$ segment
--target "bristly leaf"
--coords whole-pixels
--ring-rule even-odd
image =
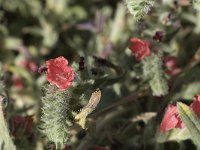
[[[154,2],[154,0],[125,0],[125,3],[130,14],[131,14],[136,18],[134,19],[139,20],[142,19],[150,10],[152,6],[153,8]]]
[[[185,125],[189,131],[192,139],[194,143],[195,143],[198,148],[200,148],[200,140],[199,142],[200,136],[200,120],[192,110],[186,105],[182,103],[178,103],[178,111],[181,118]]]
[[[153,53],[151,55],[147,57],[142,61],[143,65],[143,73],[146,79],[149,80],[149,84],[153,93],[154,96],[159,96],[166,95],[168,92],[168,85],[166,79],[165,79],[162,67],[162,61],[159,56]]]
[[[42,118],[41,116],[42,126],[41,124],[42,131],[48,138],[51,141],[55,143],[57,148],[63,148],[66,141],[68,137],[68,133],[73,121],[73,112],[70,107],[70,95],[68,91],[60,90],[56,87],[52,85],[48,85],[44,87],[44,92],[45,94],[43,98],[42,96]]]

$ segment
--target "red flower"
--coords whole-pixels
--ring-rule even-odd
[[[173,69],[177,68],[177,61],[176,57],[173,56],[169,56],[165,58],[164,61],[164,65],[169,69]]]
[[[71,150],[70,146],[66,145],[63,150]]]
[[[37,64],[33,61],[31,60],[26,60],[22,61],[22,67],[28,70],[33,72],[37,72],[38,68]]]
[[[66,89],[70,86],[71,86],[73,80],[75,75],[73,69],[69,66],[68,65],[68,60],[61,56],[60,57],[46,61],[47,75],[47,80],[51,83],[55,85],[59,88],[62,89]]]
[[[167,70],[165,70],[165,73],[169,75],[173,76],[178,74],[182,71],[180,67],[179,69],[177,66],[177,61],[176,57],[172,56],[169,56],[164,59],[164,64],[167,68]]]
[[[194,101],[191,103],[190,108],[194,111],[196,115],[200,118],[200,94],[198,95],[196,95]]]
[[[171,129],[176,128],[183,128],[184,126],[183,122],[181,120],[178,114],[177,106],[172,104],[168,106],[166,110],[165,114],[161,123],[160,128],[161,131],[165,132]],[[200,118],[200,94],[199,94],[195,96],[194,100],[191,104],[190,107],[199,118]]]
[[[15,115],[12,119],[12,133],[14,136],[19,137],[21,135],[23,136],[24,134],[29,135],[32,133],[33,120],[32,116],[28,116],[24,117],[17,115]]]
[[[13,79],[13,84],[16,89],[21,90],[24,88],[24,83],[23,79],[19,76],[15,76]]]
[[[137,38],[132,38],[131,41],[130,47],[129,47],[137,60],[141,60],[143,59],[150,54],[149,43],[148,43]]]
[[[177,74],[181,73],[182,70],[179,68],[175,68],[177,69],[170,70],[166,70],[165,73],[172,76],[179,75]]]
[[[178,114],[177,106],[175,105],[170,104],[167,108],[164,116],[160,126],[160,130],[164,132],[165,132],[171,129],[176,128],[183,128],[184,125],[180,118]]]

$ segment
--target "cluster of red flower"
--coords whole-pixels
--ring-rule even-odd
[[[170,129],[177,128],[183,128],[184,126],[184,125],[180,117],[179,118],[178,110],[176,105],[170,104],[166,109],[166,111],[163,118],[160,126],[160,130],[164,132],[166,132],[170,130]],[[197,95],[192,103],[191,103],[190,107],[193,112],[200,118],[200,95]]]
[[[73,67],[68,66],[68,60],[61,56],[60,57],[46,61],[47,76],[47,80],[51,83],[55,85],[59,88],[62,89],[66,89],[71,86],[75,76],[75,74],[72,68]],[[184,125],[180,118],[178,113],[177,106],[172,104],[170,104],[167,108],[160,127],[160,130],[164,132],[174,128],[182,128],[185,126]],[[131,40],[130,49],[137,60],[141,60],[145,58],[146,56],[150,55],[150,52],[149,43],[145,41],[143,41],[137,38],[132,38]],[[167,68],[166,73],[171,75],[175,75],[181,72],[181,69],[177,67],[176,58],[174,57],[166,57],[164,61],[164,63],[166,67]],[[200,110],[197,108],[200,107],[200,95],[197,95],[194,101],[190,106],[190,107],[200,118]]]
[[[50,83],[56,85],[58,88],[63,89],[67,89],[72,83],[74,79],[75,75],[74,71],[73,71],[72,67],[68,66],[68,60],[61,56],[60,57],[46,61],[46,65],[47,79]],[[137,38],[132,38],[131,41],[130,49],[131,49],[137,60],[141,60],[143,59],[150,54],[149,43],[141,40]]]

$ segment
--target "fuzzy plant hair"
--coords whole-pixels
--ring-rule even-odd
[[[146,57],[144,61],[142,61],[143,63],[143,73],[145,78],[149,81],[149,85],[151,89],[154,96],[159,96],[166,95],[168,92],[168,85],[166,80],[164,76],[164,73],[162,67],[162,63],[161,56],[157,55],[153,53],[150,56]]]
[[[54,143],[55,143],[57,149],[62,149],[65,145],[66,142],[69,137],[69,133],[71,128],[74,123],[76,123],[85,129],[86,128],[85,123],[86,125],[86,118],[96,107],[100,100],[101,96],[101,91],[98,89],[92,93],[92,94],[88,102],[88,104],[81,109],[80,110],[81,106],[78,104],[81,96],[74,91],[73,87],[72,89],[62,90],[58,89],[55,85],[48,84],[43,87],[44,91],[44,95],[42,98],[42,107],[41,126],[41,131],[48,139]]]
[[[49,140],[55,143],[57,149],[58,148],[63,148],[67,139],[69,135],[69,130],[72,124],[73,120],[73,112],[70,107],[70,101],[71,97],[69,92],[66,90],[61,90],[56,87],[52,85],[48,84],[49,85],[44,86],[44,91],[45,95],[42,98],[42,113],[41,122],[42,122],[41,126],[42,132],[46,135]]]
[[[129,13],[133,15],[136,20],[140,20],[141,19],[150,11],[151,7],[153,7],[154,3],[154,0],[124,0],[124,2],[127,8]]]

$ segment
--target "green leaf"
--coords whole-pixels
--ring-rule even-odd
[[[22,40],[16,37],[6,37],[3,42],[4,48],[6,49],[10,49],[8,50],[12,49],[15,49],[21,45],[22,44]]]
[[[10,71],[16,74],[25,78],[28,82],[28,83],[32,84],[33,83],[31,75],[28,71],[24,69],[17,66],[10,66],[12,65],[8,66],[9,71]]]
[[[84,130],[86,127],[86,117],[95,109],[99,102],[101,97],[101,92],[98,88],[95,92],[93,92],[87,105],[84,107],[82,109],[75,117],[76,123],[79,124]]]
[[[188,106],[182,103],[178,103],[178,110],[179,114],[187,129],[188,129],[191,136],[191,138],[198,148],[200,148],[200,140],[199,142],[200,136],[200,120]]]
[[[176,92],[172,93],[172,97],[171,99],[175,101],[184,98],[182,99],[188,100],[190,101],[195,95],[199,93],[200,89],[200,76],[198,76],[196,75],[200,73],[200,69],[197,67],[196,67],[191,70],[187,72],[178,78],[177,77],[176,81],[175,81],[171,91],[175,91]]]
[[[178,128],[174,129],[173,129],[167,132],[168,133],[158,132],[156,135],[156,141],[160,143],[166,142],[169,141],[179,141],[186,140],[191,138],[190,135],[190,134],[187,128],[181,129],[176,129]]]
[[[193,8],[197,10],[198,11],[200,11],[200,0],[194,0],[192,1],[193,7]]]
[[[125,3],[130,14],[131,14],[139,20],[143,18],[149,11],[152,6],[153,8],[154,2],[154,0],[139,0],[141,1],[135,0],[125,0]]]
[[[49,140],[55,143],[57,149],[58,148],[64,148],[65,143],[69,137],[69,132],[71,127],[73,123],[73,111],[71,107],[70,108],[71,92],[70,94],[68,90],[61,90],[56,87],[52,85],[49,84],[43,87],[45,95],[42,98],[42,107],[41,126],[40,124],[41,132],[45,135],[46,135]]]
[[[161,57],[153,53],[151,55],[147,57],[142,61],[143,65],[143,74],[144,76],[149,82],[150,87],[154,96],[159,96],[168,94],[168,87],[166,79],[164,76],[164,74],[162,66],[162,62]]]

